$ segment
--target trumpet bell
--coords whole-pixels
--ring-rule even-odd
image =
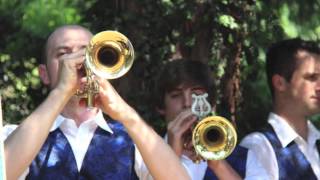
[[[86,67],[96,75],[102,78],[109,79],[115,79],[122,76],[129,71],[133,63],[134,57],[134,52],[133,47],[131,43],[126,36],[116,31],[103,31],[93,36],[86,50],[86,59],[85,63]]]
[[[218,116],[209,116],[199,122],[196,126],[193,131],[192,138],[193,145],[197,153],[203,158],[207,160],[219,160],[224,159],[231,154],[235,147],[237,142],[237,134],[232,124],[226,119],[222,117]]]

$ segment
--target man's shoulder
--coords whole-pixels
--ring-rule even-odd
[[[114,135],[119,136],[125,136],[129,138],[130,139],[131,139],[128,133],[126,127],[125,129],[124,125],[115,120],[111,119],[109,119],[108,118],[107,123],[110,128],[114,133]]]
[[[268,140],[267,139],[265,135],[264,136],[263,132],[257,131],[258,132],[253,132],[247,135],[241,140],[240,145],[249,149],[251,149],[257,145],[257,144],[262,145],[266,144]]]
[[[265,134],[268,133],[274,133],[273,127],[269,124],[267,124],[263,126],[255,131],[252,132],[248,134],[243,137],[240,144],[245,143],[245,144],[250,143],[254,143],[263,142],[268,139],[267,138]],[[245,145],[244,147],[246,147]]]

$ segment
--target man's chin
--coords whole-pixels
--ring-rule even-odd
[[[309,107],[309,111],[307,112],[309,112],[308,116],[312,116],[320,113],[320,106],[318,105],[316,105],[312,107]]]

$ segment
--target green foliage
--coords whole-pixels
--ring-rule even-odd
[[[45,0],[37,0],[35,1],[30,1],[25,5],[23,14],[22,18],[22,22],[21,26],[24,31],[32,33],[36,36],[45,38],[47,34],[55,29],[58,26],[66,24],[76,24],[80,23],[81,17],[73,1],[67,1]]]
[[[37,67],[40,61],[45,40],[49,33],[56,27],[63,24],[76,24],[80,22],[81,16],[78,5],[76,7],[78,1],[33,0],[32,1],[1,0],[0,7],[0,36],[1,40],[0,49],[0,58],[1,62],[0,75],[1,93],[3,102],[4,120],[9,123],[15,123],[19,122],[33,110],[40,103],[47,93],[47,89],[41,85]]]
[[[288,4],[283,4],[280,8],[280,23],[284,30],[286,34],[290,37],[294,37],[298,36],[298,28],[295,23],[290,20],[290,10],[288,6]]]
[[[235,21],[235,20],[232,16],[228,15],[220,15],[218,19],[219,23],[223,25],[225,27],[230,29],[234,29],[239,28],[239,26]]]
[[[300,36],[306,39],[310,39],[317,40],[320,36],[319,31],[319,27],[320,19],[318,18],[320,14],[319,10],[320,6],[320,2],[317,0],[313,0],[306,3],[303,1],[290,1],[280,1],[274,5],[279,8],[277,13],[280,18],[280,24],[286,33],[287,37],[293,37]]]

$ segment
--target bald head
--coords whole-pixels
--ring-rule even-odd
[[[58,80],[59,66],[60,60],[64,60],[70,58],[74,58],[85,57],[85,53],[84,49],[86,48],[90,41],[92,37],[92,33],[87,29],[81,26],[75,25],[68,25],[57,28],[50,36],[47,41],[44,52],[44,56],[42,64],[40,64],[39,69],[39,73],[42,80],[44,84],[48,85],[54,88]]]
[[[65,26],[61,26],[54,30],[49,36],[46,42],[43,55],[42,64],[47,64],[48,56],[49,49],[54,48],[54,47],[58,42],[57,41],[61,40],[62,37],[66,37],[64,38],[67,42],[68,39],[73,38],[76,36],[79,36],[79,39],[86,39],[82,36],[90,37],[91,38],[92,37],[92,33],[86,28],[82,26],[76,25],[63,25]]]

